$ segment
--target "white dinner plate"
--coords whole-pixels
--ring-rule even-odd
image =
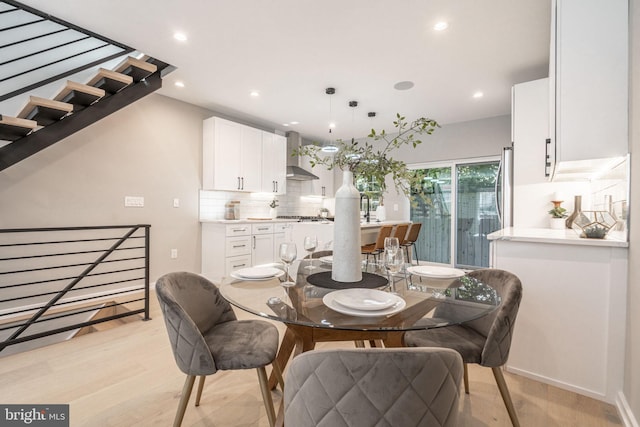
[[[397,295],[389,294],[395,301],[395,303],[386,309],[378,310],[362,310],[352,309],[344,306],[334,300],[335,293],[340,291],[335,291],[327,294],[323,297],[323,302],[326,306],[335,311],[343,314],[362,317],[377,317],[391,315],[402,311],[406,306],[406,301]]]
[[[323,263],[328,264],[332,264],[333,258],[332,256],[324,256],[319,258],[319,260]]]
[[[251,267],[233,271],[229,274],[235,278],[245,280],[263,280],[281,276],[285,273],[283,270],[273,267]]]
[[[431,266],[412,266],[407,268],[407,272],[415,275],[432,278],[441,279],[452,279],[462,277],[466,274],[463,270],[454,268],[447,267]]]
[[[359,310],[371,311],[372,310],[380,310],[388,308],[397,303],[396,299],[392,298],[392,294],[378,290],[373,289],[353,288],[351,289],[347,289],[335,291],[333,297],[334,301],[348,308]]]

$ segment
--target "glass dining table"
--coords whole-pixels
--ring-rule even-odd
[[[292,353],[296,355],[313,349],[318,342],[339,341],[353,341],[360,346],[367,341],[374,345],[389,347],[403,347],[403,336],[406,331],[450,326],[477,319],[495,310],[501,304],[501,297],[494,288],[466,274],[455,278],[426,276],[414,271],[415,267],[404,269],[401,273],[391,276],[380,266],[374,263],[363,266],[363,281],[355,283],[333,282],[330,278],[332,264],[314,261],[314,269],[308,269],[310,261],[306,259],[297,262],[291,270],[295,280],[295,286],[287,288],[280,286],[285,277],[262,278],[250,280],[239,276],[224,278],[219,286],[222,296],[233,305],[249,313],[285,323],[286,331],[276,358],[283,371]],[[270,386],[275,387],[276,379],[271,377]]]

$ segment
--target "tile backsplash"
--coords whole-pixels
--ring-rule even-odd
[[[331,199],[324,199],[320,197],[305,196],[303,192],[303,182],[290,180],[287,183],[287,194],[274,196],[268,193],[248,193],[204,190],[200,190],[200,221],[207,221],[224,219],[224,204],[235,199],[240,202],[240,218],[265,218],[270,217],[271,213],[269,205],[272,200],[276,199],[278,204],[277,215],[290,216],[294,215],[313,216],[318,215],[319,209],[331,204]]]

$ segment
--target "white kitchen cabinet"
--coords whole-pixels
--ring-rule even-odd
[[[317,176],[320,179],[305,181],[303,187],[303,192],[308,195],[327,197],[331,198],[335,196],[334,189],[334,175],[333,170],[327,170],[327,168],[322,165],[317,165],[312,168],[308,157],[304,156],[301,159],[301,167]]]
[[[556,0],[553,4],[550,67],[550,119],[551,129],[550,142],[547,148],[550,159],[549,176],[571,172],[591,171],[595,166],[602,167],[602,162],[592,160],[625,156],[628,152],[628,0]]]
[[[286,137],[279,135],[262,131],[262,192],[272,193],[277,195],[286,193]]]
[[[252,230],[251,243],[252,265],[258,265],[274,262],[274,228],[272,223],[267,224],[252,224]]]
[[[518,276],[522,282],[523,295],[515,325],[510,354],[506,366],[507,370],[515,373],[601,400],[613,403],[622,389],[623,379],[626,311],[627,251],[622,242],[610,242],[594,239],[593,243],[578,238],[573,231],[533,229],[521,231],[515,230],[491,242],[492,267],[507,270]],[[574,234],[572,239],[553,238],[554,233]],[[551,238],[537,238],[548,234]]]
[[[234,191],[262,191],[262,131],[251,127],[216,117],[212,117],[203,121],[203,189]]]
[[[202,223],[202,250],[201,271],[204,276],[215,282],[219,281],[233,271],[242,268],[279,261],[277,250],[279,243],[290,237],[290,233],[286,234],[288,223],[264,221],[258,222],[246,222],[230,223],[226,222],[212,223]]]

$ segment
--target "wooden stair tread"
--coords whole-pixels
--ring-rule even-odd
[[[102,68],[100,68],[96,75],[87,83],[87,85],[103,89],[106,92],[111,94],[116,93],[125,87],[131,85],[133,82],[133,77],[120,73]]]
[[[49,99],[32,96],[30,96],[27,104],[17,116],[19,118],[35,120],[40,126],[46,126],[60,120],[73,111],[73,105],[66,103]]]
[[[67,81],[65,86],[54,98],[55,101],[67,102],[74,105],[80,105],[85,107],[104,97],[107,93],[102,89],[72,81]]]
[[[38,125],[36,121],[20,118],[0,115],[0,140],[13,141],[17,140],[27,135],[36,129]]]
[[[128,57],[115,67],[113,71],[121,73],[129,67],[132,66],[146,71],[150,74],[157,71],[157,66],[148,62],[132,57]]]

